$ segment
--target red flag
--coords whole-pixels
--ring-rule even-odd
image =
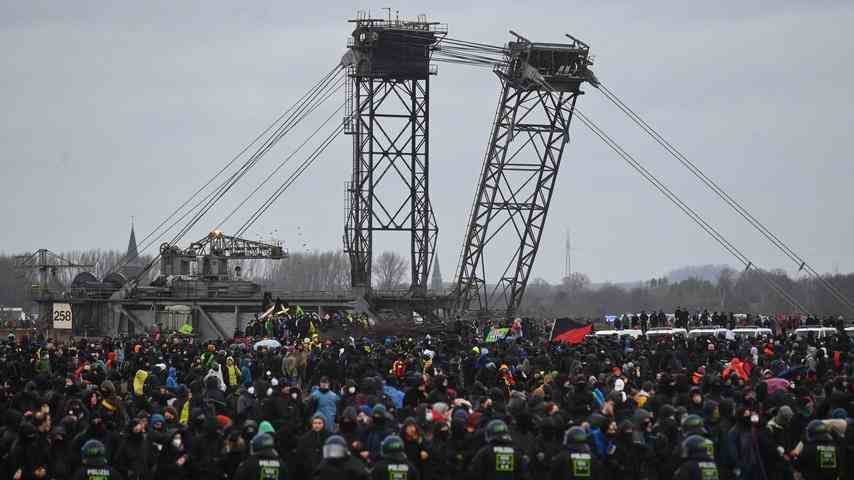
[[[592,325],[588,325],[583,327],[568,330],[554,337],[551,341],[573,344],[577,344],[582,342],[586,336],[592,333]]]

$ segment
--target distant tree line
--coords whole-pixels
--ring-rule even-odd
[[[558,285],[552,285],[540,279],[530,282],[526,291],[523,309],[526,314],[541,316],[599,318],[608,314],[662,310],[670,314],[678,307],[692,311],[747,313],[794,313],[798,310],[766,282],[771,281],[802,305],[809,313],[822,316],[841,315],[847,318],[854,314],[832,296],[816,279],[793,279],[781,270],[761,273],[752,270],[740,273],[728,268],[720,272],[717,282],[692,278],[673,283],[666,278],[652,279],[638,286],[627,288],[608,283],[594,288],[584,274],[575,273]],[[847,298],[854,300],[854,274],[826,275],[824,278]]]
[[[692,311],[702,310],[741,313],[774,313],[795,312],[796,308],[769,286],[763,277],[767,277],[813,314],[853,316],[818,281],[811,279],[792,279],[783,271],[766,272],[764,276],[755,271],[739,272],[724,267],[715,282],[691,277],[674,283],[667,278],[656,278],[631,287],[608,284],[594,286],[585,274],[575,273],[558,284],[551,284],[541,279],[529,281],[521,314],[542,317],[558,317],[563,316],[598,318],[608,314],[660,310],[670,313],[678,307]],[[348,255],[340,251],[291,253],[289,258],[281,261],[240,261],[242,278],[256,281],[266,289],[293,291],[341,291],[350,288],[350,269]],[[27,306],[30,301],[30,286],[37,281],[36,273],[16,270],[13,256],[0,254],[0,306]],[[409,260],[394,252],[382,252],[374,256],[373,270],[374,288],[381,290],[407,288],[409,281]],[[100,279],[117,268],[123,260],[123,253],[115,250],[80,250],[60,253],[62,257],[75,263],[95,265],[90,271]],[[848,298],[854,299],[854,274],[837,274],[824,277]],[[59,285],[69,285],[79,270],[59,268],[51,281]],[[159,273],[156,264],[146,275],[149,281]],[[146,255],[142,262],[147,265],[153,258]]]
[[[350,288],[350,265],[348,255],[341,251],[334,252],[312,252],[291,254],[288,259],[276,262],[262,272],[251,276],[264,285],[276,290],[299,291],[340,291]],[[408,261],[395,252],[386,251],[375,255],[372,270],[374,288],[382,290],[406,288],[408,279]]]
[[[112,250],[90,249],[92,250],[75,250],[58,253],[60,257],[74,264],[85,265],[92,265],[92,268],[81,269],[75,268],[57,268],[48,273],[49,288],[60,289],[70,286],[76,275],[85,270],[91,273],[99,279],[103,279],[107,274],[119,270],[124,263],[124,253],[117,250]],[[23,262],[19,255],[0,254],[0,305],[27,307],[31,300],[31,287],[40,281],[39,272],[35,269],[16,268]],[[155,264],[144,276],[143,283],[151,280],[158,275],[159,267]],[[144,255],[139,258],[144,265],[148,265],[154,258],[150,255]]]
[[[14,267],[14,261],[12,257],[4,255],[0,257],[0,306],[25,307],[29,304],[28,286],[29,282],[16,271]]]

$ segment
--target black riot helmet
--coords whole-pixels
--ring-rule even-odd
[[[489,422],[486,427],[485,436],[487,442],[493,442],[499,440],[508,440],[510,439],[508,427],[504,421],[496,419]]]
[[[681,423],[681,428],[684,436],[697,435],[705,435],[707,432],[704,425],[704,421],[701,416],[694,414],[689,414],[684,417]]]
[[[324,459],[341,459],[346,458],[349,454],[349,452],[346,441],[343,437],[334,434],[325,441],[322,451]]]
[[[97,465],[95,464],[105,463],[106,449],[103,443],[97,440],[91,439],[84,443],[81,449],[81,455],[83,463],[87,465]]]
[[[807,426],[806,433],[807,431],[807,441],[813,442],[832,441],[832,438],[829,427],[821,420],[812,420]]]
[[[682,459],[694,458],[713,461],[713,443],[709,440],[699,435],[691,435],[684,440],[682,444]]]
[[[258,454],[262,452],[268,452],[272,451],[275,447],[275,442],[273,437],[268,433],[260,433],[255,436],[251,441],[251,452],[254,454]]]
[[[383,458],[392,458],[399,459],[402,455],[405,459],[403,439],[396,435],[389,435],[382,442],[380,452]]]
[[[577,445],[586,444],[588,440],[588,434],[582,427],[574,426],[567,430],[564,436],[564,445],[568,446],[573,445]]]

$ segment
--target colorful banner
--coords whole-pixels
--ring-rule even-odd
[[[511,328],[492,328],[487,335],[485,339],[485,343],[494,343],[505,338],[508,334]]]

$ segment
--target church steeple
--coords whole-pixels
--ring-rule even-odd
[[[137,243],[135,235],[135,231],[132,218],[131,230],[126,253],[122,261],[125,265],[121,268],[121,272],[129,279],[135,278],[141,274],[144,268],[143,262],[139,255]]]
[[[433,269],[431,280],[431,284],[430,289],[434,291],[439,291],[443,290],[444,285],[439,265],[438,258],[438,251],[434,252]]]
[[[131,259],[138,258],[138,251],[134,228],[132,223],[131,230],[128,245],[126,253],[126,257]]]

